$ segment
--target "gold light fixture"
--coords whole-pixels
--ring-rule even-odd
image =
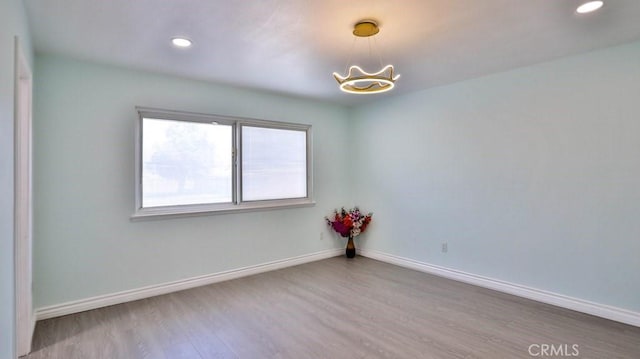
[[[395,82],[401,75],[394,75],[394,69],[393,65],[382,66],[381,58],[379,55],[381,68],[378,72],[372,73],[364,71],[361,67],[354,65],[350,66],[346,71],[346,75],[342,76],[336,72],[332,73],[334,77],[339,84],[341,90],[348,93],[363,94],[382,93],[390,90],[395,86]],[[369,38],[379,33],[379,28],[376,22],[372,20],[362,20],[354,25],[353,35],[357,37],[365,37]]]

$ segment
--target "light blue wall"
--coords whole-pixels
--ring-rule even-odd
[[[409,258],[631,310],[640,311],[640,267],[638,263],[640,223],[636,218],[640,210],[640,108],[640,43],[634,43],[380,101],[350,110],[334,105],[86,63],[53,56],[39,56],[36,61],[35,158],[36,181],[35,306],[40,307],[344,246],[327,232],[321,218],[334,207],[354,202],[375,213],[375,223],[357,245]],[[133,207],[133,130],[136,105],[313,124],[317,207],[152,221],[129,222]],[[440,253],[441,242],[448,242],[449,253]]]
[[[22,0],[2,0],[0,4],[0,358],[15,358],[14,338],[15,340],[14,311],[14,266],[13,223],[14,159],[14,37],[18,36],[28,61],[32,61],[32,50],[27,21],[24,10]]]
[[[639,42],[388,99],[354,111],[354,195],[363,206],[376,212],[375,222],[361,246],[425,262],[614,306],[640,311],[640,64]],[[449,253],[441,253],[441,242],[448,242]]]
[[[35,112],[35,239],[34,258],[35,306],[39,307],[278,260],[340,247],[344,244],[329,234],[322,218],[331,210],[351,196],[347,188],[349,158],[342,152],[349,139],[346,129],[348,110],[340,106],[147,73],[126,70],[49,56],[40,56],[36,59]],[[316,207],[133,222],[129,218],[134,208],[134,124],[137,117],[135,105],[187,111],[313,124],[315,195]],[[320,232],[324,232],[324,240],[320,240]]]

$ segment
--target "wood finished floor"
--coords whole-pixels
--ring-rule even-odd
[[[38,322],[34,339],[34,350],[27,358],[127,358],[442,358],[533,358],[527,350],[531,344],[567,345],[572,354],[572,344],[578,344],[579,358],[640,358],[640,328],[626,325],[410,270],[361,257],[351,260],[338,257],[184,291]]]

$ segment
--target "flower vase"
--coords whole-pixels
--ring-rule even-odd
[[[347,244],[345,253],[347,258],[354,258],[356,254],[356,250],[352,236],[349,236]]]

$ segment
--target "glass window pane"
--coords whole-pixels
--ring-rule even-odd
[[[232,126],[170,120],[144,118],[142,134],[142,208],[150,207],[214,203],[227,203],[232,201]]]
[[[242,201],[296,198],[303,198],[307,196],[307,156],[306,131],[290,130],[243,126],[242,131]]]

